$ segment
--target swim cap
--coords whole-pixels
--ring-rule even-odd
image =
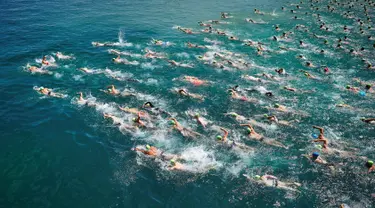
[[[269,114],[264,114],[264,118],[265,116],[267,119],[268,115]]]
[[[316,145],[315,147],[319,149],[322,149],[323,148],[322,145]]]
[[[176,161],[173,159],[171,159],[170,162],[173,166],[174,165],[176,164]]]
[[[370,89],[372,86],[371,84],[366,84],[366,89]]]
[[[309,76],[309,75],[306,71],[304,74],[305,76]]]
[[[176,122],[172,120],[170,122],[171,125],[176,125]]]
[[[260,175],[255,175],[254,178],[255,179],[259,180],[261,177]]]
[[[148,150],[152,147],[151,146],[147,144],[146,147],[147,151]]]
[[[374,162],[370,160],[366,162],[366,166],[368,167],[372,167],[374,163]]]
[[[358,93],[362,96],[366,96],[366,92],[362,91],[361,91]]]
[[[237,117],[239,115],[236,113],[231,113],[230,115],[234,117]]]
[[[197,113],[196,112],[195,117],[200,117],[200,115],[201,114]]]
[[[251,128],[247,128],[247,132],[250,134],[252,131],[252,129]]]
[[[346,89],[350,89],[352,87],[350,85],[346,85]]]
[[[200,58],[200,59],[204,57],[200,55],[200,56],[197,57]]]
[[[132,118],[132,121],[135,122],[136,120],[136,118]]]
[[[313,158],[315,158],[319,157],[320,154],[317,152],[313,152],[312,154]]]
[[[318,135],[314,133],[313,132],[311,136],[316,139],[317,137],[318,139]]]
[[[275,108],[279,108],[280,106],[277,102],[274,106]]]
[[[222,140],[222,136],[218,136],[220,135],[216,136],[217,141],[218,140]]]
[[[45,87],[40,87],[39,90],[43,90],[44,88]]]

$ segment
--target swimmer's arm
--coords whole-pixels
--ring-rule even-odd
[[[133,150],[140,152],[144,153],[142,154],[147,154],[148,152],[142,149],[136,148]]]
[[[253,130],[253,128],[251,124],[240,124],[240,126],[243,126],[248,127]]]
[[[327,140],[325,139],[315,139],[317,140],[313,140],[313,142],[327,142]]]
[[[312,127],[319,130],[321,134],[324,134],[324,129],[322,127],[316,126],[314,126]]]
[[[224,132],[223,141],[225,142],[229,133],[228,132],[226,129],[222,128],[219,128]]]

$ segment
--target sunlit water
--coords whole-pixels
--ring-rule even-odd
[[[345,10],[337,6],[334,13],[327,13],[326,2],[314,4],[324,11],[314,12],[306,2],[299,9],[285,1],[195,1],[112,1],[108,2],[76,1],[46,2],[40,1],[1,1],[0,6],[0,41],[2,48],[0,55],[0,110],[1,148],[0,207],[274,207],[338,207],[342,202],[354,207],[373,207],[374,182],[372,174],[365,174],[365,158],[374,159],[374,126],[360,122],[360,118],[374,116],[374,94],[363,95],[345,90],[346,84],[365,89],[352,79],[359,78],[367,82],[374,82],[374,70],[367,70],[363,58],[374,64],[373,41],[367,39],[374,31],[366,29],[366,34],[359,34],[360,25],[339,15]],[[199,139],[189,140],[171,129],[167,115],[154,117],[150,129],[129,130],[123,126],[131,125],[135,114],[120,112],[119,107],[139,108],[147,100],[167,111],[183,125],[203,135]],[[331,146],[338,149],[350,151],[353,157],[322,154],[325,159],[336,164],[335,170],[312,163],[300,155],[318,151],[310,134],[319,134],[311,125],[323,126]],[[168,171],[168,161],[149,158],[131,151],[132,146],[154,145],[171,154],[180,154],[187,171]],[[290,192],[260,185],[247,180],[242,174],[261,175],[267,173],[277,176],[282,181],[294,181],[302,184],[298,192]],[[254,127],[258,133],[283,143],[288,149],[269,146],[259,142],[247,139],[246,129],[238,125],[248,121],[238,121],[225,113],[235,112],[243,117],[257,121]],[[216,142],[216,136],[221,134],[219,126],[229,130],[229,139],[243,143],[256,150],[248,152],[226,148]],[[231,41],[225,36],[202,33],[198,21],[217,19],[228,23],[212,26],[237,37],[242,41]],[[215,60],[214,53],[218,53],[232,60],[241,60],[248,63],[248,67],[238,68],[228,66],[223,69],[208,64]],[[255,104],[232,99],[226,90],[238,84],[242,95],[256,99]],[[49,74],[29,73],[26,66],[40,66],[44,55],[55,65],[47,68]],[[172,66],[164,59],[144,58],[146,48],[179,62],[185,67]],[[43,96],[32,90],[41,86],[47,87],[67,96],[61,99]],[[269,125],[263,114],[276,114],[280,120],[293,121],[291,126]],[[179,88],[204,96],[204,101],[180,97],[172,91]],[[261,55],[257,55],[256,47],[243,46],[245,38],[264,43],[267,50]],[[184,74],[209,81],[208,85],[196,86],[183,80]],[[116,64],[111,61],[113,50],[120,51],[127,64]],[[113,83],[122,94],[113,97],[101,91]],[[208,120],[207,128],[202,129],[192,117],[197,113]],[[277,103],[287,106],[292,113],[279,113],[272,107]],[[362,7],[358,5],[353,10],[355,19],[365,19]],[[288,31],[293,32],[288,39],[275,41],[271,38]],[[318,13],[329,28],[329,33],[319,29]],[[345,35],[349,38],[340,50],[336,48],[337,40]],[[262,83],[246,80],[245,75],[259,77],[268,81]],[[177,26],[189,28],[200,34],[183,34]],[[77,101],[78,92],[82,92],[90,105]],[[290,76],[279,76],[274,72],[278,68],[284,68]],[[120,118],[113,122],[102,117],[105,112]],[[261,77],[261,73],[269,73],[281,79],[274,80]],[[207,47],[193,49],[186,46],[186,41]],[[307,79],[300,70],[308,71],[319,79]],[[233,18],[220,20],[221,11],[229,12]],[[334,106],[339,103],[351,105],[354,109],[342,109]],[[95,47],[92,42],[109,42],[111,46]],[[285,85],[304,91],[295,93],[284,90]],[[366,49],[359,55],[348,54],[350,49],[358,51],[362,47]],[[153,45],[153,39],[166,42],[160,46]],[[260,9],[265,15],[254,15],[254,8]],[[247,23],[244,18],[251,18],[260,24]],[[317,67],[311,68],[304,66],[308,60]],[[346,33],[342,30],[347,24],[352,32]],[[87,67],[90,73],[85,73],[77,69]],[[332,73],[325,74],[323,70],[326,65]],[[298,30],[294,29],[297,24],[307,26]],[[264,96],[269,91],[273,91],[274,97]],[[57,56],[57,52],[72,57]],[[363,28],[374,25],[366,22]],[[303,40],[304,46],[299,46],[299,40]],[[301,53],[306,59],[297,59]],[[297,14],[291,14],[290,9],[296,10]],[[303,19],[293,20],[294,15]],[[203,61],[198,58],[206,53]],[[274,30],[277,24],[281,31]]]

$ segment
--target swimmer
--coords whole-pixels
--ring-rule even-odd
[[[207,48],[205,46],[201,46],[196,44],[192,44],[191,42],[187,42],[187,46],[190,48],[203,48],[201,49]]]
[[[142,153],[149,156],[154,157],[159,157],[161,155],[161,151],[159,150],[155,147],[147,144],[145,147],[145,149],[141,148],[143,149],[136,147],[137,148],[132,148],[133,151],[141,152]]]
[[[360,120],[366,123],[371,124],[375,124],[375,118],[361,118]]]
[[[324,129],[321,127],[317,126],[313,126],[313,128],[317,129],[321,132],[320,133],[317,139],[312,141],[315,142],[323,142],[323,149],[326,150],[328,149],[328,138],[327,140],[324,136]]]
[[[228,116],[235,118],[236,121],[243,121],[247,120],[247,118],[234,112],[228,112],[230,113],[226,113],[223,115]]]
[[[174,118],[170,118],[169,121],[170,119],[170,124],[172,125],[172,129],[174,129],[178,131],[185,137],[191,138],[195,139],[198,136],[202,136],[202,135],[198,133],[184,127]]]
[[[353,109],[353,107],[347,104],[343,103],[340,103],[335,105],[337,107],[345,108],[349,108]]]
[[[171,170],[184,170],[185,168],[185,166],[181,163],[175,160],[176,159],[171,159],[170,161],[170,165],[168,169]]]
[[[312,75],[308,72],[304,70],[300,70],[300,72],[303,72],[306,78],[307,77],[309,79],[318,79],[318,78]]]
[[[219,142],[230,149],[238,150],[243,151],[249,152],[250,151],[254,151],[254,148],[252,148],[244,144],[236,142],[232,140],[227,139],[229,133],[228,132],[226,129],[220,127],[220,130],[223,131],[224,135],[222,136],[219,135],[217,136],[216,137],[217,142]]]
[[[292,92],[296,92],[297,90],[298,89],[294,88],[288,86],[284,86],[284,88],[282,88]]]
[[[177,29],[185,33],[186,34],[193,34],[193,31],[191,29],[187,28],[185,28],[177,27]]]
[[[124,123],[122,119],[113,115],[107,113],[103,113],[103,118],[106,119],[112,119],[114,125],[123,125]]]
[[[287,75],[286,71],[284,70],[286,69],[281,68],[279,69],[275,69],[275,73],[276,72],[280,75]]]
[[[279,81],[281,79],[272,75],[273,74],[262,73],[262,76],[266,78]]]
[[[240,126],[243,126],[248,127],[247,130],[248,136],[253,139],[258,140],[262,140],[263,136],[261,135],[256,132],[255,131],[251,124],[240,124]]]
[[[310,62],[306,62],[306,66],[309,67],[316,67]]]
[[[368,160],[365,165],[366,165],[366,166],[368,169],[368,171],[366,172],[370,173],[375,170],[374,162],[372,160]]]
[[[84,68],[79,68],[79,70],[84,72],[85,73],[93,73],[97,71],[95,70],[93,70],[86,67],[82,67]]]
[[[73,57],[68,55],[64,55],[60,52],[57,52],[56,55],[58,59],[73,59]]]
[[[250,102],[254,103],[258,101],[254,98],[249,98],[245,96],[243,96],[236,92],[235,90],[231,89],[230,88],[229,92],[231,96],[232,99],[241,100],[241,101]]]
[[[298,55],[297,58],[300,59],[305,60],[306,58],[302,55]]]
[[[207,24],[200,21],[197,23],[201,26],[206,27],[211,27],[211,24]]]
[[[116,63],[122,63],[123,61],[120,57],[120,56],[119,54],[116,58],[112,58],[112,61]]]
[[[32,73],[48,74],[52,75],[51,74],[53,73],[47,70],[44,70],[42,66],[42,68],[39,68],[35,66],[31,66],[27,65],[27,69]]]
[[[207,128],[206,127],[208,123],[206,119],[202,117],[199,113],[196,113],[193,117],[197,122],[197,123],[203,127],[203,128]]]
[[[293,126],[290,123],[290,122],[284,120],[280,120],[274,115],[268,116],[270,115],[265,114],[264,116],[270,123],[274,123],[283,125],[288,126]],[[296,120],[294,121],[299,121],[297,120]]]
[[[210,82],[206,80],[200,80],[199,78],[192,76],[184,76],[183,79],[184,80],[188,82],[189,82],[195,86],[207,85]]]
[[[83,93],[81,92],[77,93],[79,94],[78,103],[81,104],[87,104],[87,100],[83,98]]]
[[[49,63],[46,59],[46,56],[43,56],[42,63],[42,65],[49,65]]]
[[[227,38],[230,40],[237,40],[235,41],[240,40],[238,38],[234,36],[231,36]]]
[[[281,112],[288,112],[288,110],[286,106],[280,105],[279,103],[275,103],[277,104],[274,104],[273,109]]]
[[[141,113],[139,110],[137,118],[134,118],[132,119],[135,125],[139,127],[146,127],[145,123],[142,121],[141,120]]]
[[[148,110],[153,113],[156,114],[167,114],[165,115],[170,116],[172,115],[168,112],[160,108],[156,107],[150,102],[147,102],[143,104],[142,107],[144,109]]]
[[[267,175],[259,176],[261,175],[256,175],[253,177],[248,176],[250,175],[243,174],[247,179],[263,185],[269,187],[273,187],[286,190],[288,191],[299,192],[298,188],[301,187],[301,184],[296,182],[285,182],[279,181],[279,179],[275,176],[271,175]]]
[[[361,90],[360,89],[359,87],[354,87],[350,85],[346,85],[345,89],[353,92],[357,93]]]
[[[173,60],[168,60],[169,63],[173,66],[183,67],[188,68],[194,68],[194,66],[190,64],[186,64],[177,62]]]
[[[205,100],[203,99],[205,98],[201,95],[193,93],[191,93],[184,89],[178,89],[176,90],[178,94],[184,96],[200,100],[201,101]]]
[[[37,88],[35,88],[36,91],[44,95],[51,96],[49,97],[64,98],[65,96],[65,95],[58,93],[54,93],[52,90],[52,89],[41,87]]]
[[[113,95],[118,95],[120,92],[116,89],[114,85],[111,85],[107,87],[107,91],[104,92],[106,92]]]
[[[251,81],[259,82],[263,82],[265,81],[259,78],[248,75],[244,75],[242,76],[241,77],[241,78]]]
[[[315,163],[326,165],[328,163],[323,159],[321,158],[319,152],[314,152],[309,156],[308,157]]]

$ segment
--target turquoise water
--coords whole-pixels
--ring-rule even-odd
[[[360,26],[354,20],[341,17],[344,8],[336,6],[337,12],[331,13],[326,10],[319,12],[331,31],[321,31],[316,18],[306,1],[296,13],[291,15],[292,2],[280,1],[133,1],[129,2],[117,1],[101,2],[68,0],[59,2],[35,1],[1,1],[0,6],[0,41],[2,48],[0,55],[0,130],[0,166],[2,171],[0,178],[0,207],[274,207],[338,207],[342,202],[354,207],[372,207],[375,200],[371,196],[375,187],[371,174],[364,174],[366,158],[374,159],[374,126],[360,122],[360,117],[374,117],[374,94],[368,93],[364,96],[345,90],[347,84],[365,89],[351,79],[358,78],[367,82],[374,82],[374,70],[367,70],[361,59],[374,60],[373,41],[366,38],[375,32],[367,29],[364,35],[359,34]],[[122,119],[125,124],[131,124],[132,115],[118,111],[118,105],[138,108],[147,100],[172,114],[179,122],[205,136],[190,141],[171,129],[166,116],[158,116],[152,121],[155,129],[128,131],[103,118],[103,113],[110,113]],[[176,26],[191,28],[197,32],[203,29],[196,22],[206,20],[219,19],[222,11],[229,12],[233,18],[223,20],[230,24],[213,25],[240,38],[263,42],[269,51],[259,57],[255,48],[243,46],[242,42],[230,41],[224,36],[203,33],[190,35],[177,31]],[[326,160],[337,164],[334,170],[310,162],[302,156],[316,150],[310,135],[317,132],[312,129],[312,125],[323,126],[332,148],[350,151],[354,157],[343,157],[321,153]],[[171,153],[183,155],[188,171],[169,171],[165,162],[146,157],[129,150],[135,146],[143,146],[150,144]],[[225,53],[229,51],[238,54],[251,65],[247,68],[223,70],[206,64],[196,57],[205,53]],[[287,145],[289,149],[273,147],[247,139],[245,129],[233,118],[223,115],[229,111],[257,121],[256,131]],[[298,193],[262,186],[247,180],[241,174],[260,175],[267,173],[279,177],[281,181],[294,181],[302,184]],[[255,148],[255,152],[245,153],[224,148],[214,140],[220,133],[218,126],[231,130],[228,138]],[[285,68],[290,76],[260,84],[240,78],[245,74],[253,76],[265,72],[276,76],[275,68]],[[48,67],[52,75],[32,74],[25,69],[28,64],[37,66],[44,55],[55,57],[57,67]],[[144,48],[163,53],[177,62],[194,64],[194,68],[172,67],[164,59],[146,59],[133,54],[145,54]],[[130,61],[138,61],[138,65],[115,64],[110,60],[116,56],[108,53],[108,48],[131,53],[134,57],[122,56]],[[243,95],[257,99],[256,104],[230,99],[226,89],[239,85]],[[280,120],[299,120],[290,126],[269,125],[263,117],[264,113],[277,115]],[[43,96],[32,89],[43,85],[68,96],[62,99]],[[185,88],[190,92],[206,96],[203,102],[179,96],[172,92],[172,88]],[[209,85],[197,87],[177,79],[189,75],[210,81]],[[128,90],[136,96],[112,96],[100,91],[113,84],[121,91]],[[211,122],[205,130],[199,126],[188,114],[198,112]],[[127,43],[121,46],[93,47],[91,41],[119,43],[119,39]],[[276,102],[286,106],[293,112],[285,114],[270,109]],[[288,41],[272,41],[272,36],[279,36],[285,31],[293,31]],[[304,66],[307,60],[317,66],[328,65],[331,74],[322,73],[324,67],[308,68]],[[355,18],[365,19],[362,8],[358,5],[352,9]],[[350,37],[343,49],[336,49],[337,39],[346,36]],[[152,45],[152,38],[174,43],[169,47]],[[77,102],[78,91],[94,105],[88,106]],[[186,41],[210,47],[205,49],[192,49],[185,46]],[[54,54],[59,51],[75,58],[70,60],[58,60]],[[303,93],[293,93],[281,89],[287,85],[307,91]],[[300,69],[307,70],[320,80],[306,79]],[[362,55],[354,56],[347,51],[353,48],[358,51],[365,46]],[[304,24],[310,32],[294,30],[295,24]],[[77,70],[83,67],[94,69],[97,73],[87,74]],[[342,101],[354,108],[342,109],[334,106]],[[244,19],[250,17],[265,24],[248,24]],[[266,15],[254,15],[254,8],[260,9]],[[264,91],[272,91],[274,96],[270,98],[264,95]],[[352,32],[346,34],[342,29],[347,24]],[[314,4],[325,9],[327,1]],[[298,40],[303,40],[307,47],[299,47]],[[291,49],[286,52],[278,49],[280,45]],[[211,44],[207,39],[219,41],[218,45]],[[256,88],[255,92],[246,92],[245,88]],[[302,53],[306,60],[296,59]],[[313,38],[312,33],[325,37]],[[296,15],[303,20],[291,20]],[[278,23],[281,31],[273,29]],[[139,82],[126,81],[129,77]],[[236,61],[239,57],[227,55]],[[366,28],[374,23],[365,23]],[[319,54],[322,48],[326,54]],[[330,42],[324,45],[324,39]],[[280,9],[285,5],[286,11]]]

